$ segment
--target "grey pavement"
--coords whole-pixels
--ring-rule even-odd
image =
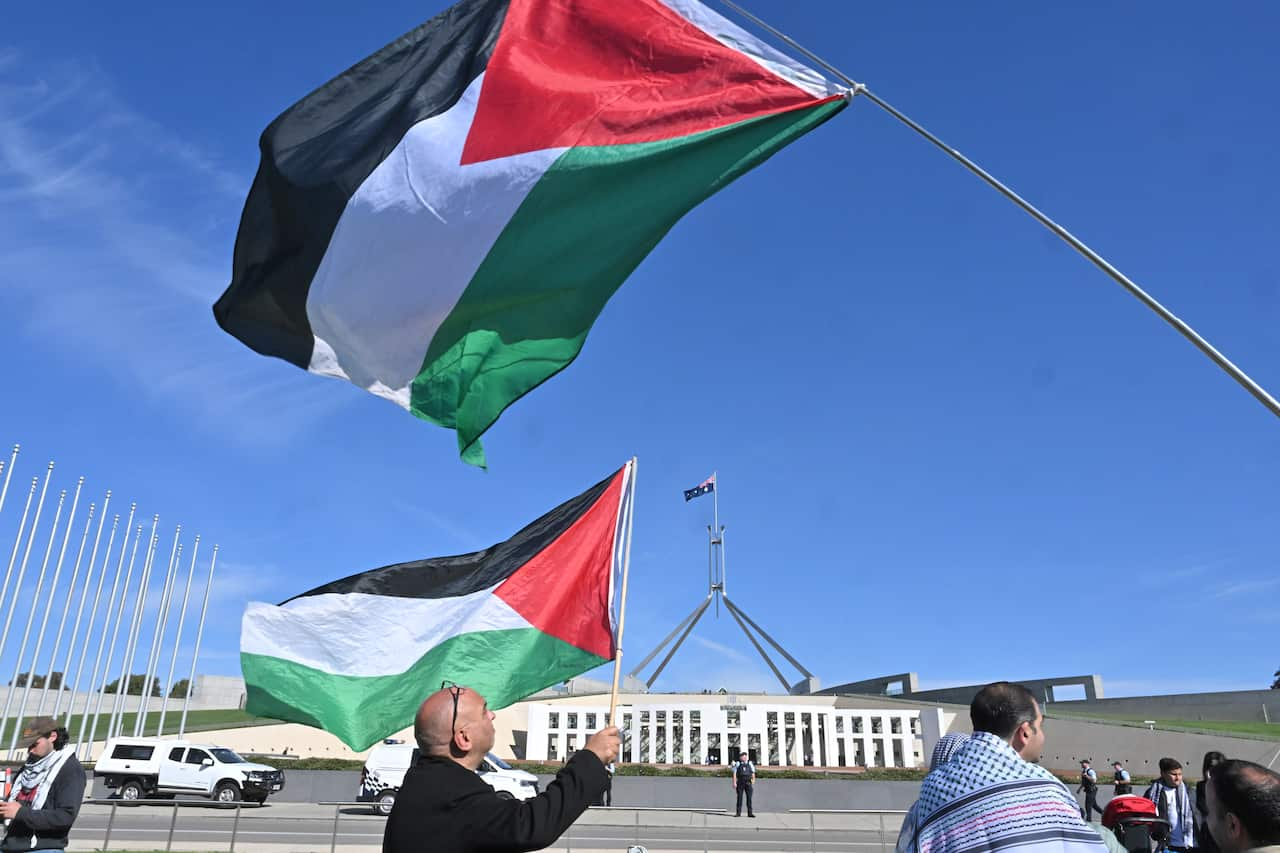
[[[329,850],[334,838],[336,811],[337,849],[347,853],[369,853],[379,850],[385,820],[363,808],[284,803],[273,806],[242,808],[237,821],[236,810],[202,806],[176,808],[171,803],[130,806],[86,804],[71,835],[70,853],[95,850],[135,850],[230,851],[233,831],[238,853],[285,853]],[[819,814],[760,812],[754,820],[711,811],[681,811],[592,808],[550,849],[558,851],[620,851],[637,842],[654,851],[829,851],[833,853],[885,853],[893,847],[902,814]],[[108,846],[107,825],[111,824]]]

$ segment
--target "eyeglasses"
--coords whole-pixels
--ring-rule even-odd
[[[456,727],[460,694],[467,688],[445,679],[441,684],[441,689],[448,689],[452,697],[453,705],[451,725],[451,735],[456,732]]]

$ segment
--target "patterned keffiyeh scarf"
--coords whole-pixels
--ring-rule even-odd
[[[22,768],[12,787],[8,800],[21,802],[37,810],[42,808],[48,796],[53,781],[74,750],[65,746],[62,750],[53,750],[48,754],[33,761],[29,760]]]
[[[1182,835],[1181,841],[1178,846],[1196,847],[1193,815],[1193,811],[1186,783],[1181,783],[1175,788],[1169,788],[1159,778],[1146,791],[1146,797],[1156,805],[1159,816],[1169,821],[1171,827],[1176,832],[1180,826]],[[1175,791],[1176,814],[1170,814],[1166,797],[1166,791]]]
[[[904,825],[897,849],[903,853],[985,853],[1010,848],[1033,849],[1039,853],[1105,853],[1107,848],[1097,833],[1081,819],[1078,805],[1063,783],[1043,768],[1022,759],[1007,742],[990,733],[976,732],[948,761],[929,774],[922,785],[920,797]]]

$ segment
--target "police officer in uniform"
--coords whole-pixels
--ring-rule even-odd
[[[736,792],[736,816],[741,817],[744,794],[749,818],[754,818],[753,799],[753,789],[755,778],[755,770],[746,752],[742,752],[733,766],[733,785]]]
[[[1130,773],[1123,766],[1120,761],[1113,762],[1114,776],[1114,796],[1127,795],[1131,794],[1132,790]]]
[[[1081,813],[1085,820],[1092,822],[1092,811],[1097,811],[1100,818],[1104,810],[1097,803],[1098,778],[1096,772],[1091,767],[1091,762],[1087,760],[1081,760],[1081,783],[1076,793],[1083,790],[1085,797],[1085,803]]]

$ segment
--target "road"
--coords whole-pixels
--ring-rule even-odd
[[[333,842],[337,809],[337,849],[347,853],[372,853],[379,850],[385,819],[360,808],[291,804],[242,809],[238,820],[235,811],[201,805],[178,808],[176,823],[172,804],[113,807],[87,803],[72,831],[69,853],[103,850],[135,850],[230,851],[233,831],[236,853],[291,853],[295,851],[328,851]],[[822,851],[826,853],[886,853],[891,849],[901,815],[886,813],[884,842],[879,833],[879,814],[830,814],[762,813],[754,820],[707,812],[646,811],[629,809],[591,809],[550,850],[584,853],[595,851],[622,851],[637,842],[654,851]]]

